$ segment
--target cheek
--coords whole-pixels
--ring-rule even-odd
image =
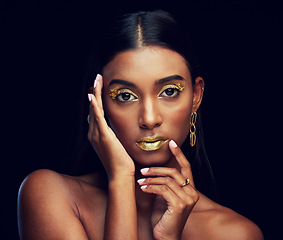
[[[107,105],[106,103],[105,110],[106,114],[109,120],[110,126],[120,141],[124,142],[124,144],[127,139],[129,139],[137,125],[135,113],[134,109],[125,111],[123,111],[118,107],[111,104]]]
[[[189,101],[187,103],[181,104],[178,105],[174,107],[168,108],[166,115],[166,119],[164,116],[164,124],[166,124],[168,129],[170,129],[170,132],[175,139],[179,145],[182,145],[188,135],[190,127],[190,123],[191,109],[192,106]]]
[[[113,113],[109,116],[110,120],[110,125],[111,127],[114,131],[118,138],[120,138],[124,135],[127,135],[130,129],[134,129],[132,128],[136,126],[132,120],[134,119],[132,117],[131,119],[131,114],[127,114],[123,115]]]

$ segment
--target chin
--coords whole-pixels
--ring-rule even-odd
[[[162,148],[154,151],[146,151],[139,149],[134,152],[131,156],[137,165],[139,165],[142,167],[147,167],[162,166],[166,166],[172,157],[172,154],[168,147],[164,146]]]

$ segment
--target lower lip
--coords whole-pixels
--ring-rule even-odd
[[[143,150],[146,151],[154,151],[160,149],[168,140],[168,139],[166,140],[161,140],[153,142],[146,142],[144,141],[140,142],[136,142],[137,146]]]

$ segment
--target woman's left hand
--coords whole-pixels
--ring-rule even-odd
[[[195,189],[190,164],[178,146],[172,141],[169,142],[169,147],[180,167],[180,171],[175,168],[159,167],[154,167],[143,169],[141,171],[143,175],[148,178],[138,181],[141,186],[141,188],[144,192],[149,193],[156,194],[157,196],[156,202],[153,211],[152,216],[153,234],[155,239],[168,239],[172,240],[181,239],[182,232],[188,218],[192,210],[199,198],[198,192]],[[189,178],[189,184],[183,186],[181,185]]]

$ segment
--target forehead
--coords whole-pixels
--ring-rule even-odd
[[[176,74],[181,75],[184,79],[190,80],[190,73],[186,64],[185,59],[181,55],[174,51],[165,48],[153,46],[155,47],[150,46],[141,48],[120,53],[115,56],[113,60],[108,63],[104,68],[102,74],[107,85],[111,79],[116,78],[123,79],[133,81],[137,81],[154,80],[162,78],[168,76]]]

